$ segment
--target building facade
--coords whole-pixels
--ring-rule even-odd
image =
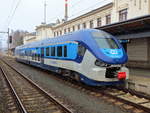
[[[150,13],[150,0],[113,0],[112,2],[106,5],[94,10],[87,13],[78,17],[61,24],[58,24],[52,27],[54,36],[58,36],[70,32],[76,31],[80,29],[91,28],[96,28],[102,26],[108,25],[114,23],[128,20],[134,18],[141,17],[139,16],[149,15]]]
[[[37,26],[36,27],[36,37],[37,39],[35,40],[41,40],[45,38],[49,38],[53,37],[53,35],[52,26],[56,25],[52,23],[50,24],[44,24]]]
[[[36,34],[36,32],[31,32],[33,33],[26,33],[26,34],[23,39],[23,44],[25,44],[37,41]]]
[[[71,20],[64,22],[55,23],[47,24],[42,24],[38,26],[36,26],[36,40],[41,40],[45,38],[51,38],[57,36],[63,35],[64,34],[82,29],[91,28],[96,28],[101,26],[105,26],[114,23],[124,21],[134,18],[150,14],[150,0],[112,0],[112,2],[101,7],[93,10],[87,13],[77,17]],[[32,41],[32,37],[31,36],[31,40],[25,42],[32,42],[35,40]]]

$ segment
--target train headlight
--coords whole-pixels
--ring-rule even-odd
[[[96,66],[105,67],[107,67],[107,64],[101,61],[97,60],[96,59],[95,64]]]

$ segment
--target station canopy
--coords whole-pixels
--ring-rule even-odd
[[[144,16],[128,20],[124,21],[111,24],[99,27],[95,28],[97,29],[100,29],[110,33],[113,35],[117,36],[118,39],[126,39],[141,38],[145,38],[150,37],[150,15],[145,15],[147,16]]]

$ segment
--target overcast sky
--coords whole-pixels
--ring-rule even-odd
[[[44,20],[44,2],[45,0],[0,0],[0,31],[7,31],[8,27],[11,29],[15,30],[19,29],[22,30],[26,30],[30,32],[36,31],[35,30],[35,26],[40,25]],[[69,8],[68,14],[70,18],[71,19],[90,11],[99,7],[112,1],[113,0],[68,0],[68,4]],[[51,23],[56,21],[57,19],[61,19],[60,20],[64,18],[64,6],[65,0],[46,0],[47,5],[47,23]],[[0,34],[0,41],[6,41],[7,39],[8,38],[3,38],[7,36],[3,34]],[[16,12],[15,10],[16,8]]]

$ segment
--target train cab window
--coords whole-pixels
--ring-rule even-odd
[[[49,56],[49,47],[47,47],[46,50],[46,56]]]
[[[55,56],[55,47],[51,47],[51,56]]]
[[[67,57],[67,46],[64,46],[64,57]]]
[[[58,46],[57,49],[57,55],[58,57],[62,57],[62,46]]]
[[[85,47],[80,44],[78,46],[78,55],[83,56],[84,56],[86,49]]]
[[[119,47],[115,40],[114,41],[113,36],[105,32],[101,31],[99,32],[93,32],[92,34],[94,39],[100,48],[116,49],[120,48]]]

